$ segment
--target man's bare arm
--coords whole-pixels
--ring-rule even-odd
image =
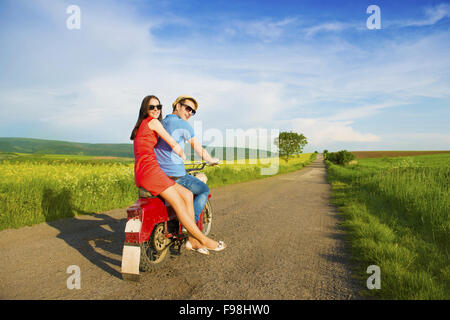
[[[188,142],[192,147],[194,150],[202,159],[211,164],[215,164],[219,163],[219,159],[217,158],[211,157],[211,155],[202,147],[200,143],[196,137],[194,137],[189,140],[188,141]]]

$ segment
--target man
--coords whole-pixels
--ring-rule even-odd
[[[195,136],[192,126],[187,122],[191,116],[195,114],[198,108],[198,104],[194,98],[189,96],[179,96],[172,105],[174,111],[165,117],[162,122],[164,127],[180,146],[184,149],[185,142],[189,143],[197,154],[204,160],[211,164],[217,164],[220,159],[211,157],[207,151],[203,148],[198,140]],[[183,159],[179,157],[163,139],[159,139],[154,150],[161,168],[167,175],[178,183],[191,191],[194,196],[194,203],[195,221],[197,222],[201,213],[207,202],[209,193],[209,188],[205,183],[194,177],[186,173]]]

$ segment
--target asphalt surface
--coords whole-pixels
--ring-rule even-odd
[[[214,213],[211,237],[217,240],[224,240],[228,246],[223,252],[213,252],[208,256],[183,249],[180,256],[171,255],[158,271],[141,273],[139,282],[123,281],[120,273],[126,215],[126,209],[117,209],[101,214],[80,216],[18,229],[0,231],[0,299],[233,299],[284,299],[359,299],[357,292],[362,289],[351,273],[348,250],[336,211],[330,204],[330,186],[326,180],[326,173],[323,161],[320,155],[315,162],[300,171],[213,189],[211,201]],[[79,288],[69,289],[76,274],[70,266],[79,271]]]

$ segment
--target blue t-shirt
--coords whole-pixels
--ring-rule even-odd
[[[157,157],[157,160],[162,170],[169,176],[173,176],[178,177],[186,175],[186,172],[183,159],[177,155],[167,143],[161,138],[159,138],[154,150]],[[162,120],[162,124],[165,129],[181,147],[184,151],[185,142],[194,137],[194,130],[188,122],[173,114],[169,114]]]

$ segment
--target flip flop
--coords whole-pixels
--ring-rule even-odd
[[[189,240],[187,240],[185,245],[187,250],[194,251],[195,251],[204,255],[209,255],[209,253],[208,249],[204,247],[196,249],[192,247],[192,245]]]

